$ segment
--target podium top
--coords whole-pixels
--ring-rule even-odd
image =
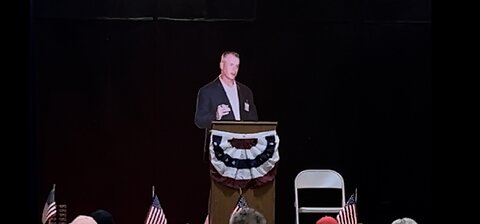
[[[215,130],[231,132],[252,133],[275,130],[278,123],[279,122],[265,121],[213,121],[212,124],[212,130]]]

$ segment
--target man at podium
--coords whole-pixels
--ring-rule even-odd
[[[240,64],[239,54],[232,51],[226,51],[221,55],[220,66],[220,75],[212,81],[199,89],[197,97],[195,117],[196,126],[206,130],[204,150],[205,159],[209,161],[211,181],[208,214],[206,223],[213,224],[223,224],[228,223],[231,214],[239,197],[245,197],[251,207],[262,212],[271,224],[274,219],[274,183],[273,179],[276,169],[275,165],[279,158],[278,153],[278,137],[275,131],[276,122],[258,122],[257,110],[254,101],[253,94],[250,88],[236,80]],[[227,150],[235,155],[246,154],[253,156],[252,158],[242,157],[237,158],[233,155],[224,154]],[[226,124],[226,129],[220,130],[218,122],[231,122],[240,121]],[[244,174],[240,179],[231,173]],[[227,145],[234,147],[227,149],[221,147]],[[249,152],[250,148],[255,149],[253,153]],[[233,127],[240,128],[234,132]]]
[[[239,70],[240,62],[239,54],[233,51],[226,51],[221,56],[220,65],[220,75],[212,81],[199,89],[197,96],[197,100],[195,116],[195,123],[198,128],[209,129],[213,120],[227,120],[257,121],[258,119],[256,107],[254,103],[253,93],[250,88],[236,80],[237,75]]]

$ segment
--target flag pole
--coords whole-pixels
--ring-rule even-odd
[[[55,191],[56,184],[53,184],[53,190]]]
[[[153,198],[155,194],[154,191],[155,193],[155,188],[153,184],[152,186],[152,198]]]

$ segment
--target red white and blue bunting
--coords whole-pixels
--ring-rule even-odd
[[[245,134],[220,131],[212,129],[210,137],[210,144],[209,149],[211,165],[211,176],[214,180],[232,188],[253,188],[258,187],[273,180],[276,173],[277,164],[280,158],[278,150],[279,138],[276,131],[270,131]]]

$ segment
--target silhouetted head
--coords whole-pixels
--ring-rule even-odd
[[[98,223],[96,224],[113,224],[115,223],[113,218],[112,214],[105,210],[100,209],[95,211],[91,213],[90,212],[90,216]]]

